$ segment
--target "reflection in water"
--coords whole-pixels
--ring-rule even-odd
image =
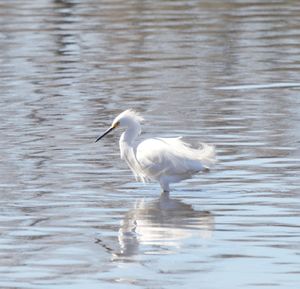
[[[192,206],[176,199],[170,198],[168,193],[163,193],[159,198],[151,202],[147,202],[143,199],[137,201],[133,209],[126,214],[121,224],[119,231],[118,238],[120,248],[120,252],[114,256],[119,257],[127,257],[137,254],[139,250],[139,245],[146,245],[155,246],[155,253],[170,253],[170,248],[179,248],[185,240],[191,237],[208,239],[211,238],[214,227],[214,217],[209,211],[195,211]]]

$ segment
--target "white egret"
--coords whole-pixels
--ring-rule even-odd
[[[118,127],[127,129],[122,134],[119,141],[121,159],[124,159],[134,175],[136,179],[144,182],[155,181],[159,182],[163,192],[170,192],[169,184],[179,182],[182,180],[190,178],[195,174],[201,171],[207,171],[216,162],[214,146],[202,143],[197,148],[193,148],[189,143],[184,141],[182,137],[172,138],[153,138],[147,139],[139,143],[135,142],[136,138],[141,134],[141,127],[140,123],[144,120],[138,113],[131,109],[128,109],[120,114],[114,119],[110,128],[106,130],[103,134],[96,139],[96,142],[113,130]]]

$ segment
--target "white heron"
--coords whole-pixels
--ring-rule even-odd
[[[110,132],[118,127],[125,129],[120,138],[119,143],[121,159],[124,159],[137,180],[145,182],[155,181],[159,182],[163,192],[170,192],[169,184],[179,182],[185,179],[191,178],[196,173],[209,170],[212,165],[216,162],[214,146],[203,143],[200,143],[197,148],[193,148],[191,144],[183,140],[182,137],[172,138],[153,138],[147,139],[139,143],[135,142],[141,131],[141,123],[144,119],[138,113],[131,109],[127,109],[120,114],[113,120],[111,127],[106,130],[103,134],[96,139],[98,141]]]

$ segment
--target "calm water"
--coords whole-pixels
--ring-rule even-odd
[[[73,0],[5,1],[0,2],[0,153],[1,157],[0,174],[1,209],[0,218],[0,287],[32,289],[85,288],[198,288],[200,283],[204,289],[232,288],[299,288],[300,280],[300,83],[300,32],[299,28],[300,6],[296,1],[221,1]],[[219,162],[211,173],[201,175],[175,186],[170,196],[161,196],[158,184],[142,184],[135,182],[127,167],[119,160],[118,143],[119,131],[95,145],[94,139],[106,129],[116,114],[130,107],[137,109],[147,119],[142,137],[182,135],[216,144]]]

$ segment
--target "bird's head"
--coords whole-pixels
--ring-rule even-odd
[[[140,133],[140,122],[144,120],[138,113],[131,109],[129,109],[124,111],[115,118],[112,123],[111,127],[106,130],[102,135],[97,138],[95,142],[99,141],[102,138],[106,135],[113,130],[118,127],[129,128],[136,128]]]

